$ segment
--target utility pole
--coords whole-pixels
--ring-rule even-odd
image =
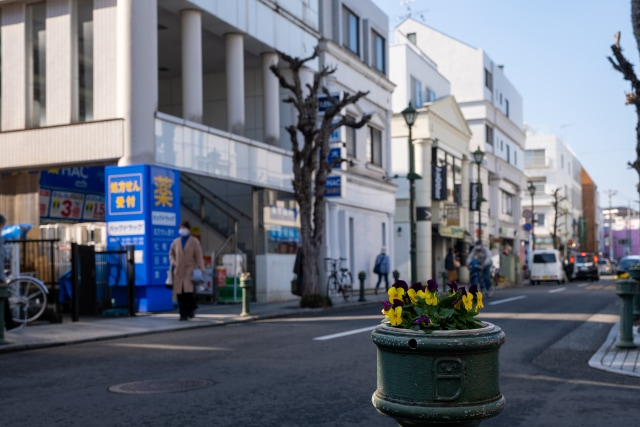
[[[613,219],[612,214],[611,197],[617,194],[617,190],[610,190],[612,189],[608,190],[609,206],[609,259],[613,261],[613,232],[612,227]]]

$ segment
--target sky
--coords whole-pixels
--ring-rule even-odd
[[[522,95],[524,123],[545,133],[555,134],[569,146],[598,188],[601,208],[609,205],[608,190],[616,190],[617,194],[611,198],[612,206],[631,206],[637,210],[639,198],[637,191],[638,174],[626,164],[635,160],[637,115],[634,106],[625,104],[625,93],[631,90],[630,85],[608,60],[616,31],[620,31],[622,51],[640,76],[638,45],[633,35],[630,0],[415,0],[408,3],[414,19],[474,47],[483,49],[494,63],[504,65],[504,74]],[[405,0],[372,0],[388,16],[390,31],[409,15]]]

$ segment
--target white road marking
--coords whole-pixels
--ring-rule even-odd
[[[513,301],[526,298],[528,296],[524,295],[523,296],[519,296],[505,299],[489,302],[488,305],[495,305]]]
[[[566,287],[560,287],[562,288],[557,288],[547,291],[550,293],[554,293],[564,291],[566,290]]]
[[[353,330],[343,332],[334,334],[317,337],[313,338],[313,340],[327,340],[341,337],[360,333],[370,331],[376,328],[379,325],[374,325],[376,326],[372,326]]]
[[[576,286],[578,287],[585,287],[589,284],[587,283],[581,283]]]

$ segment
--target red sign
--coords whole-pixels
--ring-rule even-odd
[[[217,267],[216,269],[217,281],[217,285],[218,287],[222,287],[226,285],[226,268],[224,267]]]

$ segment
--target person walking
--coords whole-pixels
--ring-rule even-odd
[[[7,278],[4,271],[5,263],[5,259],[4,240],[2,236],[2,231],[6,223],[6,217],[0,213],[0,286],[6,286],[7,282]],[[14,321],[11,314],[9,300],[8,298],[4,298],[4,316],[3,316],[5,328],[8,331],[17,328],[20,324]]]
[[[201,246],[199,240],[190,235],[190,223],[184,220],[179,227],[179,237],[174,240],[169,250],[170,266],[173,270],[173,295],[177,298],[180,316],[180,320],[185,321],[191,318],[195,317],[195,311],[197,307],[194,294],[194,284],[192,280],[194,269],[199,268],[202,272],[204,269],[204,264]]]
[[[378,280],[375,289],[375,294],[378,294],[378,289],[380,285],[383,278],[385,282],[385,291],[388,291],[389,286],[388,279],[388,274],[390,270],[390,261],[388,255],[386,255],[386,248],[382,246],[381,252],[376,258],[374,266],[374,273],[378,275]]]
[[[449,282],[458,280],[458,269],[460,266],[460,262],[457,253],[454,253],[453,249],[449,248],[447,254],[445,258],[445,268],[447,272],[447,279]]]
[[[490,276],[490,270],[492,263],[491,252],[486,246],[482,244],[481,240],[477,240],[475,245],[470,252],[466,262],[471,271],[476,265],[479,270],[477,280],[481,290],[486,292],[487,296],[491,296],[493,293]],[[473,274],[471,276],[473,279]]]
[[[296,291],[295,295],[302,296],[303,284],[303,262],[304,258],[303,256],[302,247],[298,246],[294,263],[293,273],[296,275]]]

